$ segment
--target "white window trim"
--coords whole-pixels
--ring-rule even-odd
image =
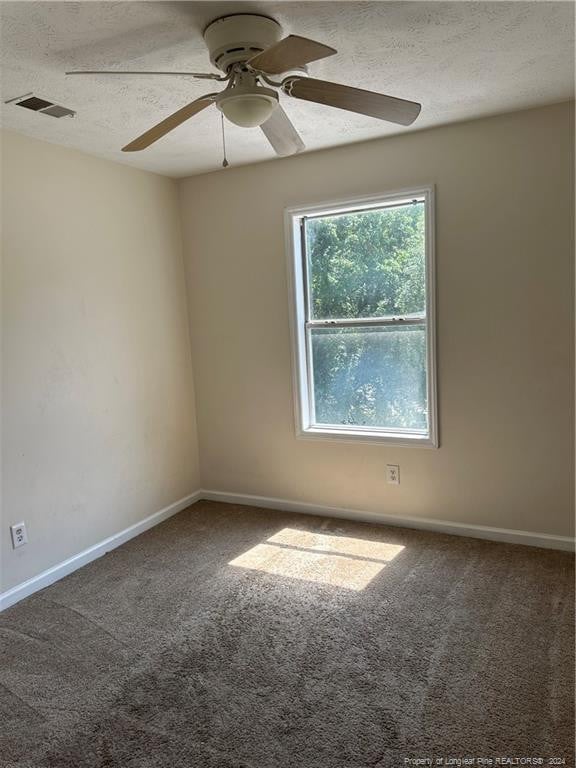
[[[358,197],[327,201],[317,204],[285,208],[285,232],[288,274],[294,405],[297,438],[304,439],[372,443],[403,446],[434,448],[439,446],[438,435],[436,344],[436,310],[434,185],[426,185],[412,188],[396,190],[377,195]],[[393,200],[410,199],[424,196],[425,206],[426,298],[427,376],[427,390],[429,413],[429,434],[424,436],[420,433],[401,433],[390,430],[375,430],[367,428],[320,425],[311,425],[310,415],[312,406],[311,379],[308,375],[309,366],[308,347],[306,343],[304,294],[301,287],[305,285],[300,221],[302,217],[323,213],[333,214],[357,208],[377,208]]]

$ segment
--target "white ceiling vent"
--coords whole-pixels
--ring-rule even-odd
[[[31,93],[6,101],[5,103],[11,103],[17,106],[57,118],[66,117],[73,117],[77,114],[75,111],[65,107],[35,96]]]

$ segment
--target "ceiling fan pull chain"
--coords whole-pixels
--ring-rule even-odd
[[[223,158],[222,167],[225,168],[229,166],[229,163],[226,156],[226,144],[225,135],[224,120],[224,116],[221,112],[221,126],[222,134],[223,154]]]

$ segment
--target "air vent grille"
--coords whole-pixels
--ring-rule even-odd
[[[77,114],[75,111],[66,107],[36,96],[31,93],[28,93],[22,96],[7,100],[5,104],[11,103],[29,110],[37,112],[57,118],[67,117],[73,117]]]
[[[31,110],[38,111],[53,105],[52,103],[37,97],[33,96],[17,103],[18,106],[21,106]]]

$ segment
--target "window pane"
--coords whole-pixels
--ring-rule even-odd
[[[426,338],[425,325],[399,327],[393,326],[341,328],[313,328],[310,332],[316,418],[314,423],[405,430],[427,431]]]
[[[306,219],[306,243],[310,297],[310,315],[314,319],[381,317],[425,312],[425,207],[423,201],[395,207]]]

